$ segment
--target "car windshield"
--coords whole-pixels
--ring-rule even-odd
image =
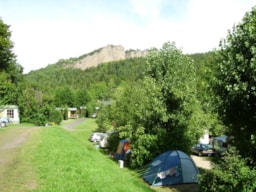
[[[201,147],[205,149],[213,148],[212,145],[204,144],[202,144]]]

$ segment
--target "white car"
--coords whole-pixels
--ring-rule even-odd
[[[109,135],[107,134],[105,134],[101,140],[100,139],[99,144],[100,148],[107,148],[108,146],[108,139]]]
[[[8,126],[9,122],[10,122],[8,118],[4,117],[0,117],[0,127],[4,127]]]
[[[108,131],[99,142],[100,149],[101,148],[108,148],[109,147],[108,140],[110,136],[114,134],[118,134],[118,131]]]
[[[89,138],[89,141],[94,142],[99,142],[106,134],[105,133],[95,132],[96,133],[92,133]]]

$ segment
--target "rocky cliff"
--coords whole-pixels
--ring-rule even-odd
[[[73,68],[86,69],[91,67],[95,67],[100,64],[103,63],[114,61],[122,60],[130,58],[139,57],[145,57],[147,52],[146,51],[136,50],[132,50],[126,51],[124,47],[120,45],[114,46],[116,45],[108,45],[104,47],[94,51],[81,57],[81,59],[75,63],[74,62]]]

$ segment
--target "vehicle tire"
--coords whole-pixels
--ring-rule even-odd
[[[1,122],[0,125],[0,127],[5,127],[6,125],[6,123],[5,122]]]

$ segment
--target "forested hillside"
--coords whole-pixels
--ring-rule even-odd
[[[31,84],[35,87],[39,88],[46,94],[52,95],[59,88],[64,86],[69,88],[73,90],[85,89],[89,89],[98,84],[102,84],[106,85],[108,89],[112,89],[118,87],[122,83],[133,83],[142,80],[146,64],[146,58],[143,57],[126,59],[119,61],[115,61],[101,64],[96,67],[92,67],[84,70],[79,69],[75,69],[71,67],[67,68],[66,66],[69,65],[70,66],[78,61],[80,57],[63,60],[65,59],[60,59],[57,63],[49,65],[45,68],[33,71],[25,75],[25,79]],[[189,55],[195,62],[198,68],[198,73],[202,73],[205,67],[205,63],[211,63],[213,52],[203,53]],[[105,99],[103,98],[95,98],[98,99]]]
[[[43,86],[48,86],[53,88],[57,88],[64,85],[72,87],[75,89],[83,88],[87,88],[91,85],[97,83],[103,82],[107,84],[112,80],[116,86],[120,84],[122,80],[129,81],[135,81],[142,78],[142,74],[145,63],[145,58],[134,58],[125,60],[106,63],[101,64],[96,67],[92,67],[84,70],[71,68],[63,68],[63,63],[68,63],[70,60],[63,60],[56,63],[57,64],[50,65],[46,68],[31,72],[25,76],[29,82],[39,84]]]

